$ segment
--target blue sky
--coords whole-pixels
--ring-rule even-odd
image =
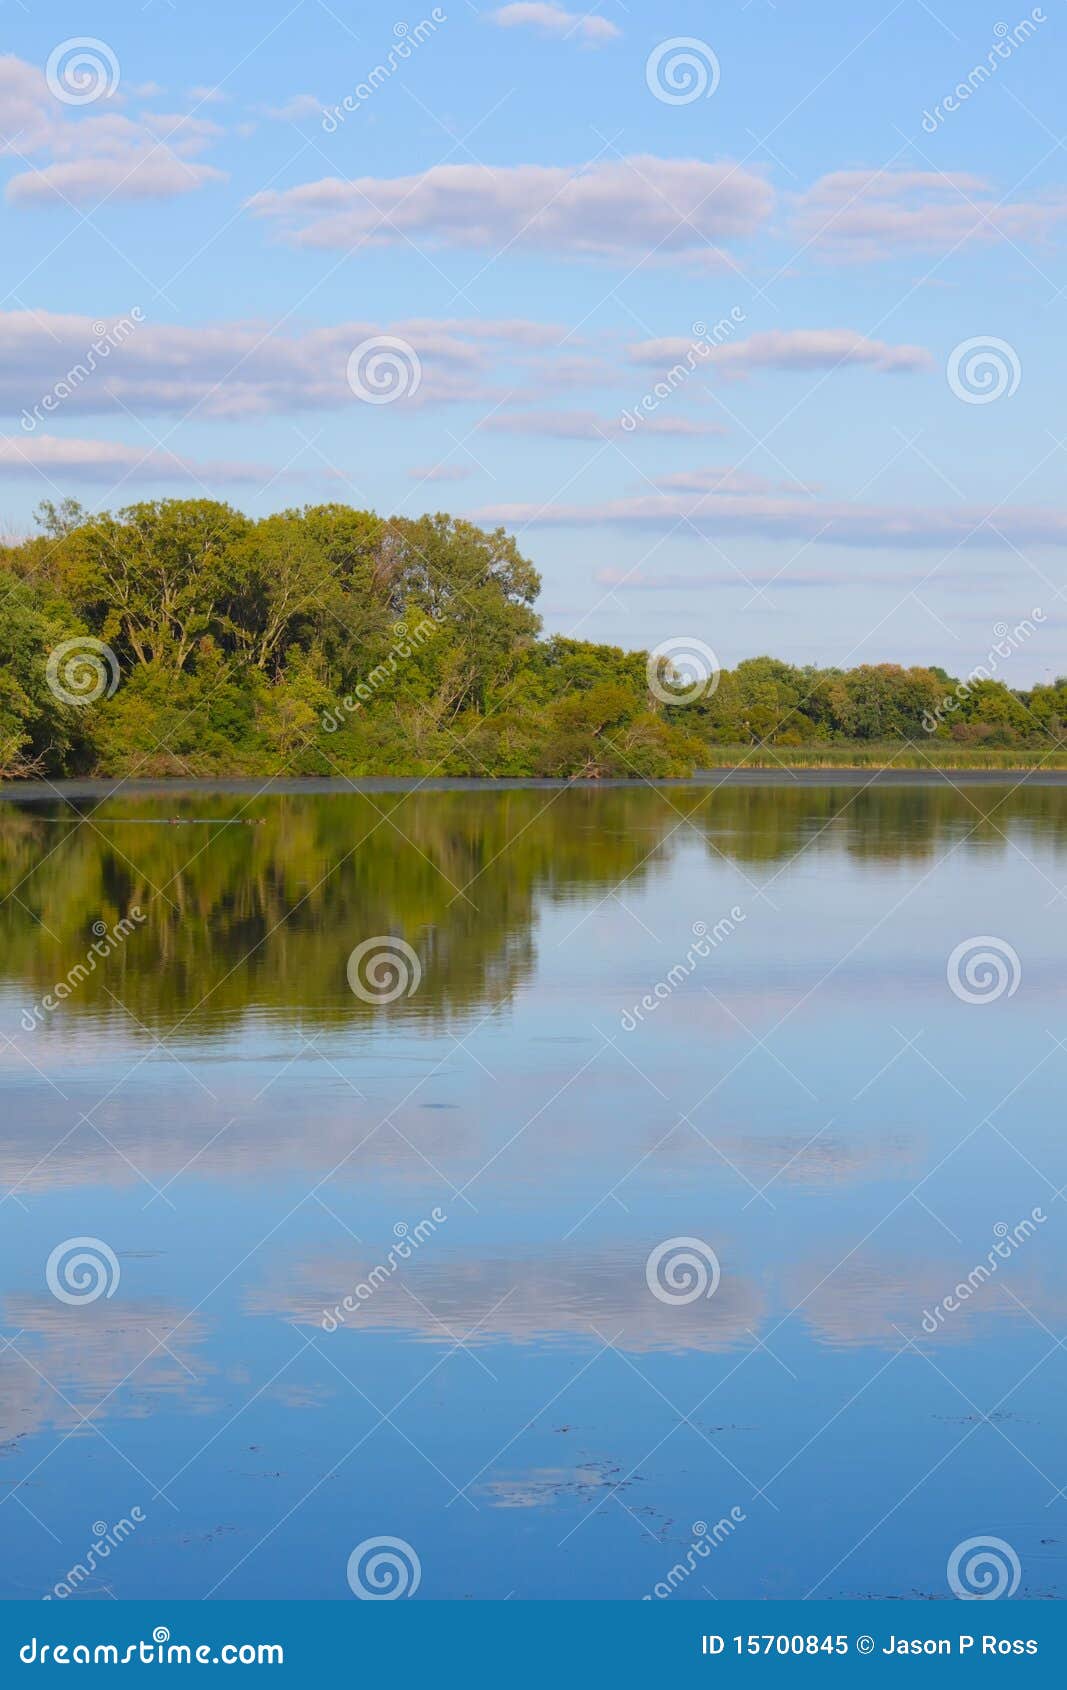
[[[1036,607],[1045,618],[1003,665],[1004,679],[1019,685],[1065,668],[1062,340],[1067,159],[1058,135],[1063,3],[996,11],[972,3],[648,5],[415,6],[185,0],[34,7],[0,6],[0,171],[4,184],[0,338],[0,521],[26,532],[38,500],[68,494],[107,508],[158,495],[220,496],[254,513],[331,498],[408,515],[441,508],[512,528],[543,574],[546,627],[639,647],[684,633],[706,640],[725,665],[766,650],[798,662],[934,661],[963,674]]]

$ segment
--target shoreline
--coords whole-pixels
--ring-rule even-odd
[[[475,778],[471,777],[292,777],[267,780],[218,778],[78,779],[0,783],[0,801],[16,805],[52,800],[105,799],[112,797],[190,796],[210,793],[249,796],[337,795],[366,793],[477,792],[580,789],[585,790],[715,788],[719,786],[926,786],[1067,786],[1067,769],[870,768],[820,765],[770,769],[737,767],[703,770],[689,777],[670,779],[576,779],[524,777]]]

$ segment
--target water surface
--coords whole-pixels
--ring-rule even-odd
[[[1054,784],[811,781],[658,787],[388,789],[352,793],[75,789],[0,806],[1,1502],[5,1515],[4,1596],[43,1596],[85,1556],[101,1527],[144,1515],[103,1564],[75,1583],[76,1597],[351,1597],[345,1566],[363,1539],[398,1537],[419,1556],[419,1598],[643,1598],[684,1564],[670,1599],[947,1595],[946,1558],[963,1539],[996,1534],[1019,1555],[1022,1595],[1064,1594],[1067,1512],[1063,1094],[1067,1080],[1067,794]],[[45,1280],[55,1247],[83,1236],[106,1243],[120,1266],[112,1296],[65,1303]],[[382,1004],[355,995],[345,969],[355,946],[401,938],[418,959],[418,989]],[[718,1262],[715,1294],[681,1302],[649,1289],[649,1254],[672,1239],[697,1239]],[[995,938],[1005,972],[972,1003],[949,987],[947,960],[966,939]],[[89,969],[91,946],[125,917],[129,927]],[[953,1297],[1006,1233],[1008,1254]],[[712,1554],[686,1554],[720,1520]]]

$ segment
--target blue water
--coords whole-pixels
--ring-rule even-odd
[[[5,808],[2,991],[0,1474],[5,1597],[45,1595],[85,1556],[101,1527],[144,1516],[72,1591],[76,1598],[352,1598],[346,1567],[356,1544],[389,1535],[418,1557],[418,1598],[643,1598],[685,1562],[670,1599],[947,1596],[946,1559],[971,1536],[1003,1538],[1019,1558],[1021,1596],[1062,1596],[1067,1568],[1065,1143],[1067,792],[768,788],[425,794],[402,798],[385,825],[355,796],[115,800],[79,826],[60,803]],[[351,949],[373,934],[403,935],[421,961],[419,989],[379,1008],[353,997],[344,970]],[[83,1236],[106,1243],[121,1268],[113,1293],[71,1305],[48,1288],[45,1264],[56,1245]],[[138,899],[149,919],[31,1032],[24,1012],[85,953],[93,911],[110,923]],[[714,1292],[681,1304],[653,1295],[645,1275],[650,1252],[674,1239],[697,1239],[719,1264]],[[972,936],[996,938],[1007,958],[1004,988],[964,1002],[946,979],[949,954]],[[265,819],[264,829],[127,825],[197,811]],[[931,1315],[1006,1234],[1008,1254],[952,1309]],[[707,956],[693,958],[694,924],[729,920]],[[422,1240],[390,1265],[402,1229]],[[710,1554],[685,1554],[723,1520]]]

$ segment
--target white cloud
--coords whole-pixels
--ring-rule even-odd
[[[592,411],[557,410],[532,412],[498,413],[488,418],[481,426],[490,431],[572,440],[579,439],[595,440],[608,437],[618,427],[614,419],[600,417]]]
[[[998,550],[1027,545],[1067,546],[1067,510],[1036,507],[879,507],[815,498],[731,495],[690,496],[671,494],[623,498],[592,505],[499,504],[477,512],[474,519],[507,526],[544,525],[588,526],[611,525],[692,534],[694,530],[712,536],[753,536],[771,539],[814,540],[841,545],[902,548],[975,546]]]
[[[461,318],[436,319],[419,318],[406,320],[404,327],[407,333],[417,336],[423,333],[455,333],[473,340],[483,339],[495,342],[509,342],[517,347],[538,348],[558,344],[567,336],[574,345],[574,337],[566,325],[519,318],[499,319]]]
[[[499,396],[491,381],[497,369],[539,345],[552,326],[518,320],[411,320],[389,325],[355,322],[297,332],[280,331],[269,323],[229,322],[192,326],[160,325],[146,319],[116,334],[107,319],[27,310],[0,313],[0,404],[15,412],[31,411],[60,383],[63,413],[112,413],[119,404],[145,412],[183,412],[195,407],[204,415],[237,419],[272,413],[357,405],[345,375],[350,352],[364,341],[388,333],[408,341],[420,361],[423,376],[416,396],[399,407],[465,400],[489,402]],[[105,352],[91,350],[110,339],[116,342]]]
[[[457,482],[468,479],[476,473],[473,466],[457,464],[440,463],[432,466],[414,467],[408,473],[410,479],[420,482]]]
[[[758,494],[784,489],[791,492],[813,491],[809,488],[800,488],[796,482],[785,484],[775,482],[759,474],[729,466],[708,466],[656,477],[656,485],[662,490],[702,493]]]
[[[280,106],[262,108],[265,115],[278,121],[293,123],[312,118],[321,119],[324,109],[322,103],[311,93],[299,93],[292,96]]]
[[[516,0],[516,3],[508,4],[490,14],[491,21],[503,28],[532,27],[545,35],[560,38],[575,37],[588,44],[598,45],[619,37],[621,32],[615,24],[593,13],[572,13],[554,4],[546,3],[542,0]]]
[[[143,447],[114,442],[35,435],[0,437],[0,476],[11,477],[39,474],[65,487],[71,481],[115,483],[126,480],[229,482],[266,482],[276,474],[270,467],[254,463],[187,460],[165,449]]]
[[[1039,200],[1005,202],[988,182],[971,174],[908,170],[842,170],[821,177],[796,203],[795,232],[801,239],[847,260],[872,260],[895,256],[902,250],[946,252],[967,241],[1037,241],[1046,238],[1053,227],[1067,215],[1067,195],[1061,192]]]
[[[14,177],[8,184],[7,197],[10,203],[20,205],[50,201],[76,205],[93,204],[106,197],[128,200],[164,199],[192,191],[210,182],[224,180],[224,173],[212,167],[188,163],[165,149],[157,154],[148,152],[136,158],[116,159],[91,158],[55,164]]]
[[[790,566],[782,570],[740,570],[725,568],[692,574],[667,570],[653,574],[609,568],[596,571],[595,583],[617,591],[664,592],[736,591],[746,594],[756,591],[827,589],[837,591],[848,591],[875,586],[897,591],[926,584],[945,586],[975,585],[977,580],[984,586],[998,586],[1013,578],[1001,572],[976,577],[973,570],[939,569],[932,583],[928,583],[928,572],[920,567],[909,572],[901,569],[864,570],[862,574],[794,568]],[[988,627],[987,613],[972,619]],[[953,621],[968,621],[956,613]]]
[[[4,114],[0,133],[0,154],[33,151],[48,144],[59,126],[57,103],[49,93],[44,75],[40,70],[11,55],[2,55],[0,59],[0,110]]]
[[[225,178],[221,171],[196,159],[223,132],[214,122],[182,114],[148,113],[134,119],[113,109],[115,98],[98,102],[103,109],[74,110],[54,98],[40,69],[11,55],[0,58],[0,109],[3,113],[0,155],[23,167],[7,182],[6,197],[17,206],[43,202],[85,204],[107,197],[135,201],[175,197]]]
[[[930,366],[933,361],[926,349],[913,345],[893,345],[866,337],[850,329],[802,329],[790,331],[769,331],[758,333],[742,341],[709,347],[701,362],[739,374],[755,368],[783,370],[831,369],[841,364],[861,364],[886,372],[910,371]],[[692,353],[695,343],[692,337],[670,337],[637,343],[629,348],[630,359],[639,364],[666,367]]]
[[[774,194],[762,176],[733,164],[639,156],[600,161],[575,168],[533,165],[491,166],[464,163],[433,166],[423,174],[396,178],[322,179],[298,187],[260,192],[248,202],[254,214],[275,220],[288,240],[312,248],[340,249],[422,241],[432,246],[499,249],[514,247],[569,255],[617,258],[651,254],[716,259],[717,244],[742,239],[757,230],[770,213]]]
[[[486,430],[563,439],[607,439],[625,436],[632,447],[636,435],[624,432],[618,417],[604,417],[587,410],[543,410],[537,411],[493,414],[480,426]],[[721,424],[674,418],[649,418],[642,421],[641,434],[656,433],[670,436],[694,438],[725,434],[727,430]]]
[[[694,438],[725,435],[730,432],[725,425],[716,422],[700,421],[671,417],[643,417],[639,434],[660,434],[665,436]],[[628,434],[627,438],[633,443],[634,435]]]

